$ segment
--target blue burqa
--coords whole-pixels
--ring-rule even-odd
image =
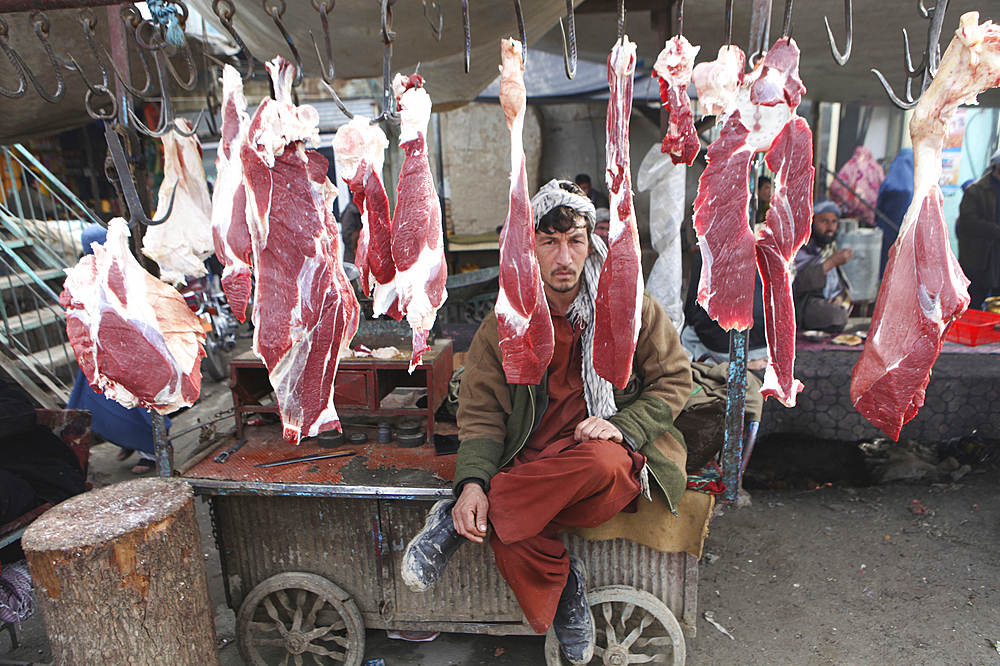
[[[893,228],[877,215],[877,225],[883,232],[882,254],[880,268],[880,279],[884,272],[888,258],[889,249],[898,236],[898,228],[901,224],[906,211],[909,207],[914,193],[914,168],[912,148],[902,148],[894,159],[887,175],[879,189],[876,208],[896,224],[897,228]]]

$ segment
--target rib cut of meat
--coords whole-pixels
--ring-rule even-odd
[[[739,110],[734,110],[724,125],[719,138],[709,146],[707,156],[708,165],[700,178],[698,192],[695,201],[694,223],[703,260],[697,302],[726,330],[746,330],[752,326],[754,275],[756,268],[754,237],[749,225],[750,165],[755,149],[747,144],[748,131],[742,122]]]
[[[165,414],[193,404],[198,398],[201,384],[200,359],[204,356],[203,343],[205,336],[200,321],[191,311],[178,291],[150,275],[130,253],[128,225],[121,217],[109,221],[107,239],[103,246],[94,244],[94,254],[83,257],[74,268],[68,268],[60,303],[66,309],[67,333],[80,367],[92,388],[128,408],[143,406]]]
[[[795,313],[789,264],[811,234],[814,168],[812,164],[812,136],[808,124],[800,117],[794,115],[774,140],[765,158],[768,167],[774,174],[774,190],[766,219],[766,227],[761,231],[756,244],[757,262],[763,285],[765,326],[768,345],[768,363],[761,393],[765,398],[773,395],[789,408],[795,405],[797,393],[802,390],[802,384],[794,378],[795,338]]]
[[[736,97],[744,76],[745,54],[739,47],[731,45],[720,48],[718,57],[715,61],[699,63],[692,69],[692,77],[703,114],[724,118],[736,107]]]
[[[164,177],[159,190],[157,210],[154,217],[161,217],[168,210],[172,195],[174,199],[171,215],[161,224],[148,227],[142,239],[143,253],[159,264],[161,280],[175,284],[183,283],[186,276],[199,277],[207,273],[203,261],[213,252],[212,223],[212,204],[202,163],[202,149],[196,136],[186,137],[172,129],[162,137],[164,156]],[[191,131],[192,127],[185,118],[177,118],[177,125],[185,131]]]
[[[640,261],[640,249],[632,198],[629,152],[629,121],[632,103],[633,80],[636,58],[636,45],[624,38],[614,46],[608,60],[608,76],[610,91],[606,124],[607,144],[607,159],[606,180],[610,202],[609,249],[600,274],[595,305],[595,324],[593,360],[596,373],[620,389],[625,387],[631,374],[633,358],[641,322],[643,283]]]
[[[295,68],[280,57],[266,64],[273,80],[277,100],[264,100],[251,121],[242,153],[256,278],[253,319],[255,325],[254,351],[266,365],[282,419],[284,440],[296,443],[303,437],[341,426],[333,401],[334,382],[339,360],[357,329],[360,306],[340,262],[339,237],[331,209],[336,190],[327,177],[328,161],[317,152],[305,148],[305,142],[318,143],[318,114],[313,107],[291,105],[291,86]]]
[[[432,105],[421,78],[415,74],[409,77],[397,74],[393,85],[397,97],[401,122],[399,142],[405,154],[397,187],[397,204],[392,223],[392,254],[396,267],[396,287],[400,310],[405,316],[412,329],[412,351],[409,369],[412,373],[426,350],[428,334],[435,321],[437,312],[447,297],[446,287],[447,269],[444,253],[440,206],[434,186],[427,155],[426,136]]]
[[[502,68],[499,100],[504,111],[511,139],[511,176],[509,211],[500,236],[500,289],[495,308],[497,317],[502,363],[508,384],[536,385],[540,383],[552,357],[554,349],[554,333],[536,255],[533,212],[528,194],[526,162],[522,139],[526,100],[526,92],[523,79],[522,46],[517,40],[505,39],[501,42]]]
[[[230,308],[240,322],[244,322],[252,286],[252,246],[246,214],[246,199],[241,152],[250,120],[243,91],[243,82],[238,70],[227,64],[223,70],[223,100],[221,130],[216,163],[217,174],[212,201],[212,231],[216,257],[224,267],[221,281]]]
[[[700,148],[700,144],[693,120],[693,115],[687,89],[692,77],[692,66],[700,47],[692,46],[685,37],[679,35],[667,41],[664,48],[658,56],[653,68],[653,75],[659,79],[661,101],[670,110],[668,128],[661,147],[661,152],[670,154],[673,163],[691,165],[696,157]]]
[[[864,351],[852,371],[851,398],[858,411],[893,439],[898,439],[903,425],[915,416],[923,403],[930,374],[950,325],[968,308],[968,282],[951,251],[943,209],[943,198],[938,182],[941,172],[941,153],[949,121],[960,104],[974,102],[979,92],[1000,85],[1000,28],[988,21],[979,26],[977,11],[962,15],[959,29],[942,58],[933,81],[920,98],[909,126],[914,149],[914,196],[902,222],[900,233],[890,252]]]
[[[333,147],[342,176],[350,189],[355,203],[361,212],[362,227],[356,251],[355,264],[361,275],[361,282],[365,294],[373,299],[374,317],[386,313],[398,320],[401,319],[395,287],[396,268],[392,257],[391,236],[392,231],[388,200],[382,176],[385,150],[388,146],[388,140],[380,126],[371,124],[370,119],[356,115],[351,122],[339,128],[334,138]]]

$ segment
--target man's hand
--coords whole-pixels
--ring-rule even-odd
[[[619,443],[623,443],[624,439],[620,430],[608,421],[597,417],[589,417],[578,424],[574,432],[574,439],[577,441],[600,440],[607,440]]]
[[[846,248],[837,251],[826,260],[823,265],[824,272],[828,272],[834,268],[845,264],[853,258],[854,250],[850,248]]]
[[[474,482],[466,482],[463,487],[459,499],[453,508],[452,515],[455,528],[458,533],[467,538],[478,543],[482,543],[487,531],[487,517],[489,501],[482,487]]]

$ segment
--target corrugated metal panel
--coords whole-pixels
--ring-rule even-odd
[[[319,114],[319,127],[321,131],[325,132],[334,130],[349,121],[332,99],[323,101],[313,101],[307,102],[316,108]],[[345,106],[352,114],[365,116],[370,118],[378,115],[376,108],[376,100],[369,98],[343,100]]]

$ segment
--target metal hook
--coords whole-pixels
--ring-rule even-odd
[[[118,110],[118,104],[114,94],[110,90],[107,86],[107,78],[105,73],[104,85],[95,85],[90,82],[83,70],[76,61],[74,55],[69,55],[71,67],[71,71],[77,71],[88,90],[85,96],[85,108],[89,116],[95,120],[112,120],[117,116]],[[92,103],[92,97],[95,95],[105,95],[109,97],[112,105],[111,111],[104,113],[94,109]]]
[[[171,60],[167,57],[166,63],[171,74],[179,86],[185,90],[192,91],[197,87],[198,77],[198,72],[196,68],[190,46],[186,40],[180,48],[189,72],[189,77],[187,81],[181,80]]]
[[[763,56],[769,43],[769,38],[772,4],[772,0],[753,0],[751,8],[751,19],[749,53],[747,60],[752,67],[756,66],[758,59]]]
[[[327,57],[327,66],[325,71],[323,71],[323,60],[317,43],[312,31],[309,32],[315,50],[317,59],[321,67],[321,75],[325,83],[330,84],[334,83],[335,75],[334,60],[333,56],[328,17],[328,15],[334,8],[335,0],[331,0],[328,7],[326,0],[319,3],[315,0],[311,0],[313,7],[319,14],[323,27]]]
[[[727,47],[731,45],[732,41],[732,16],[733,0],[726,0],[725,15],[725,29],[726,37],[725,46]]]
[[[626,9],[624,0],[618,0],[617,33],[617,42],[623,42],[624,34],[626,19]]]
[[[203,51],[203,62],[206,82],[205,91],[205,96],[207,113],[205,117],[210,134],[215,135],[219,134],[219,129],[216,124],[215,120],[215,116],[220,110],[222,105],[219,100],[218,91],[219,78],[218,75],[214,76],[210,67],[210,60],[218,63],[219,61]],[[206,35],[206,24],[203,20],[202,25],[202,42],[207,44]]]
[[[470,72],[471,55],[471,29],[469,13],[468,0],[461,0],[461,5],[463,22],[464,36],[464,67],[467,74]]]
[[[50,22],[44,14],[36,9],[28,13],[28,19],[31,24],[36,35],[42,43],[53,69],[57,83],[55,92],[51,94],[47,93],[23,60],[20,60],[25,73],[38,94],[47,102],[56,103],[61,97],[65,89],[64,80],[59,63],[48,40]]]
[[[437,14],[436,24],[428,12],[428,0],[422,0],[423,5],[424,15],[431,27],[432,33],[437,41],[441,41],[443,29],[443,12],[441,6],[441,0],[431,0],[430,4]]]
[[[527,59],[528,49],[524,24],[522,9],[520,2],[520,0],[514,0],[514,4],[519,33],[522,49],[522,68],[526,65]]]
[[[677,35],[683,35],[683,20],[684,0],[677,0]]]
[[[787,38],[790,36],[791,26],[791,21],[793,0],[786,0],[785,9],[781,34],[782,38]],[[850,2],[850,0],[845,0],[845,2]],[[850,26],[850,22],[848,19],[848,23]]]
[[[286,4],[285,0],[278,0],[279,4],[275,7],[268,7],[268,0],[262,0],[262,4],[265,11],[272,19],[284,38],[291,51],[295,63],[296,73],[292,84],[293,88],[299,86],[303,77],[303,70],[301,58],[295,45],[281,20],[286,10]]]
[[[566,21],[568,25],[569,38],[567,43],[567,37],[563,22],[563,18],[560,16],[559,23],[560,29],[563,40],[563,50],[565,71],[568,78],[572,80],[575,76],[577,68],[577,47],[575,31],[575,18],[574,13],[573,0],[566,0],[567,10],[567,14]]]
[[[320,82],[325,86],[335,102],[335,103],[344,115],[349,119],[354,119],[354,114],[348,110],[330,84],[329,84],[324,80]]]
[[[934,8],[927,9],[921,0],[918,4],[922,15],[931,20],[928,29],[927,45],[923,54],[920,64],[917,68],[913,68],[910,53],[908,36],[904,28],[904,61],[906,77],[906,101],[899,99],[884,76],[876,69],[871,70],[878,78],[890,99],[898,107],[904,109],[911,109],[915,107],[923,93],[928,87],[936,74],[940,61],[940,39],[949,0],[939,0]],[[911,93],[911,82],[920,75],[921,78],[921,93],[914,99]]]
[[[157,68],[157,72],[160,88],[160,99],[161,107],[160,112],[159,127],[154,130],[149,129],[138,117],[133,110],[129,108],[129,114],[136,128],[143,133],[152,137],[161,137],[172,130],[183,136],[190,136],[194,135],[204,115],[205,109],[201,110],[190,131],[184,130],[177,126],[170,95],[166,62],[166,57],[162,50],[154,50],[153,53]]]
[[[145,75],[145,83],[141,90],[134,87],[119,70],[113,58],[105,51],[107,57],[119,81],[129,93],[136,97],[143,98],[149,93],[152,85],[152,78],[146,57],[135,36],[141,27],[143,20],[137,9],[133,5],[125,4],[120,8],[119,17],[126,28],[125,33],[130,34],[136,43],[138,56]],[[128,57],[128,44],[126,39],[125,47],[126,61]]]
[[[129,209],[129,227],[134,228],[140,224],[148,226],[153,226],[161,224],[169,218],[173,208],[177,187],[174,186],[167,212],[158,220],[151,219],[146,216],[143,210],[137,187],[128,164],[128,160],[119,136],[110,122],[105,121],[105,134],[108,146],[121,188],[121,192]]]
[[[395,106],[395,97],[392,89],[391,72],[392,44],[395,38],[395,32],[391,31],[392,17],[392,6],[396,0],[381,0],[382,40],[384,45],[383,66],[383,93],[382,112],[375,118],[371,120],[372,125],[384,120],[393,123],[399,123],[399,116]]]
[[[15,91],[10,91],[0,86],[0,94],[11,99],[17,99],[24,96],[27,90],[27,81],[25,77],[24,69],[21,67],[20,56],[9,45],[7,40],[8,32],[8,24],[4,18],[0,16],[0,48],[2,48],[19,79],[19,88]]]
[[[845,50],[842,55],[838,49],[828,19],[824,16],[832,57],[840,66],[844,66],[850,58],[852,47],[853,30],[852,7],[852,0],[845,0],[845,22],[847,30],[847,34]]]
[[[213,10],[219,19],[221,23],[240,48],[242,54],[247,58],[247,72],[244,76],[244,80],[248,80],[254,76],[254,58],[241,38],[236,31],[234,26],[232,20],[236,13],[235,6],[231,0],[213,0]],[[221,12],[219,6],[224,4],[224,8]]]
[[[87,7],[78,9],[77,14],[77,19],[83,30],[85,38],[91,50],[93,56],[99,67],[102,77],[102,82],[101,87],[106,90],[109,82],[107,70],[96,44],[95,37],[95,30],[97,23],[97,17],[93,10]],[[70,54],[70,60],[68,63],[64,61],[63,65],[70,71],[78,71],[83,78],[89,89],[94,90],[94,87],[90,85],[74,57]]]

